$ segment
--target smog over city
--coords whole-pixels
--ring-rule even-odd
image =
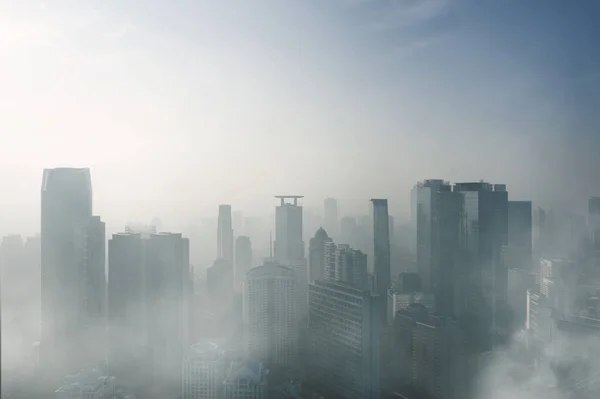
[[[600,55],[599,1],[592,0],[142,0],[0,0],[0,253],[1,399],[588,399],[600,396]]]

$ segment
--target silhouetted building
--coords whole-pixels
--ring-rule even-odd
[[[40,356],[43,369],[59,375],[80,369],[81,362],[79,346],[82,332],[86,325],[86,303],[85,280],[82,273],[85,269],[82,265],[84,257],[85,229],[92,215],[92,194],[90,173],[89,169],[56,168],[44,170],[41,193],[41,268],[42,278],[41,283],[42,299],[41,326],[42,330]]]
[[[344,244],[348,244],[354,248],[359,248],[359,238],[360,234],[356,218],[347,216],[342,218],[340,224],[340,235],[339,242]]]
[[[591,197],[588,202],[588,224],[589,228],[590,240],[592,247],[596,250],[600,250],[600,197]]]
[[[381,321],[387,323],[387,300],[386,302],[388,288],[391,288],[391,268],[389,228],[388,204],[387,199],[372,199],[373,229],[373,238],[374,272],[376,291],[382,299],[380,302],[381,310]]]
[[[330,198],[324,199],[324,225],[326,232],[327,230],[332,237],[339,238],[338,232],[339,228],[338,211],[338,204],[336,199]]]
[[[145,283],[146,261],[146,246],[147,240],[141,234],[133,233],[117,233],[108,242],[108,314],[108,364],[110,373],[120,379],[121,384],[130,387],[144,386],[150,378],[150,371],[147,364],[149,339],[148,320],[146,313],[146,292]]]
[[[253,361],[264,362],[271,366],[293,364],[296,360],[298,344],[298,328],[296,292],[298,286],[297,277],[292,269],[275,263],[266,262],[264,265],[253,268],[247,273],[244,288],[243,318],[245,343],[247,358]]]
[[[506,250],[505,263],[508,267],[531,270],[533,259],[532,255],[533,245],[533,239],[532,235],[533,229],[533,220],[532,205],[531,201],[508,201],[508,245]]]
[[[421,286],[420,291],[434,294],[437,301],[436,311],[441,314],[455,314],[460,313],[459,305],[462,288],[461,281],[464,277],[464,273],[461,269],[462,261],[460,257],[461,245],[460,239],[461,223],[463,215],[463,194],[456,192],[452,192],[450,184],[442,180],[426,180],[417,184],[412,191],[414,225],[416,230],[416,243],[417,271],[420,278]]]
[[[146,307],[146,313],[148,317],[148,340],[150,352],[150,364],[152,368],[152,382],[158,393],[178,391],[181,387],[181,378],[183,354],[185,348],[189,347],[189,316],[190,284],[189,241],[180,234],[170,233],[160,233],[150,235],[146,244],[146,273],[145,277]]]
[[[380,390],[379,357],[380,343],[380,307],[377,294],[351,287],[344,283],[334,282],[316,281],[310,284],[309,303],[309,332],[312,357],[309,370],[309,384],[325,397],[352,399],[379,398]]]
[[[253,266],[253,255],[250,237],[246,236],[237,236],[235,243],[235,265],[234,274],[235,288],[237,292],[241,292],[245,276],[245,275]]]
[[[309,249],[309,280],[312,281],[325,279],[325,246],[327,243],[332,241],[325,230],[323,228],[319,228],[314,237],[310,240]]]
[[[325,246],[325,258],[326,262],[325,267],[326,272],[324,280],[342,282],[359,289],[364,290],[369,290],[369,285],[367,267],[367,256],[360,251],[352,248],[346,244],[341,244],[337,245],[332,242],[327,242]]]
[[[219,209],[217,233],[217,258],[227,260],[233,267],[234,255],[234,235],[232,225],[231,205],[219,205]]]
[[[505,185],[482,182],[473,183],[456,183],[453,190],[464,195],[464,211],[462,232],[467,256],[464,262],[468,265],[467,278],[462,281],[467,281],[467,285],[462,291],[467,295],[464,301],[467,312],[475,317],[478,331],[474,336],[473,345],[485,348],[491,345],[493,336],[505,336],[508,332],[507,327],[506,312],[508,308],[507,301],[508,268],[503,264],[503,250],[508,243],[508,195]]]
[[[397,313],[395,320],[396,349],[395,347],[397,381],[400,391],[408,387],[410,391],[418,393],[418,397],[458,399],[467,397],[468,391],[468,374],[467,355],[465,349],[465,338],[456,322],[448,318],[433,316],[421,305],[414,305]]]

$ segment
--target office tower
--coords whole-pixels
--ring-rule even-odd
[[[92,216],[89,220],[84,232],[85,236],[83,260],[84,274],[84,310],[88,320],[88,324],[81,342],[95,342],[95,345],[85,345],[87,354],[84,365],[90,367],[102,366],[106,363],[107,337],[107,302],[106,294],[107,290],[106,269],[106,248],[105,223],[97,216]]]
[[[298,286],[296,274],[290,268],[273,263],[268,262],[263,265],[252,269],[246,274],[244,289],[243,315],[247,358],[253,361],[264,362],[270,365],[292,365],[297,354],[298,336],[296,291]]]
[[[339,227],[338,212],[338,207],[337,200],[332,198],[328,198],[324,200],[324,226],[325,230],[329,232],[330,236],[339,239],[339,235],[338,231]]]
[[[84,284],[82,263],[84,248],[85,233],[84,229],[92,215],[92,194],[90,173],[89,169],[56,168],[44,170],[41,193],[41,286],[42,296],[40,360],[44,369],[51,370],[58,375],[79,369],[79,356],[80,352],[77,347],[83,325],[85,294],[82,288]]]
[[[148,347],[148,318],[154,316],[146,313],[145,277],[146,259],[146,245],[149,234],[145,235],[132,232],[112,234],[108,242],[108,323],[108,364],[111,374],[117,377],[126,386],[142,386],[146,380]]]
[[[532,249],[533,245],[532,228],[532,205],[531,201],[508,201],[508,244],[506,250],[505,264],[509,267],[530,270],[532,267]]]
[[[234,276],[236,292],[241,292],[245,275],[253,266],[253,258],[252,247],[250,237],[246,236],[237,236],[235,243],[235,265]]]
[[[224,383],[225,399],[269,399],[269,371],[262,363],[246,360],[240,361],[232,362],[227,371]]]
[[[336,270],[336,263],[337,245],[333,241],[329,241],[325,243],[324,251],[325,253],[325,271],[323,280],[328,281],[337,281]]]
[[[180,234],[170,233],[151,234],[147,239],[145,255],[146,260],[145,291],[146,314],[148,315],[148,340],[150,352],[150,363],[153,373],[152,377],[154,386],[158,391],[167,392],[181,388],[181,368],[184,348],[189,347],[189,308],[190,286],[189,241]]]
[[[213,304],[219,307],[222,312],[230,307],[234,294],[234,274],[233,265],[224,259],[217,259],[212,266],[207,269],[207,288],[209,296]]]
[[[513,331],[524,327],[526,321],[527,295],[527,290],[536,287],[536,275],[529,270],[510,268],[508,271],[508,303],[512,312],[512,323]]]
[[[463,195],[459,192],[452,192],[450,184],[442,180],[432,179],[417,183],[412,191],[414,226],[416,233],[417,272],[420,279],[421,291],[436,296],[436,311],[441,314],[455,314],[460,313],[459,304],[460,282],[462,277],[460,253],[461,255],[460,231],[463,214]]]
[[[325,230],[323,228],[319,228],[312,239],[311,237],[309,248],[309,280],[312,281],[325,279],[325,246],[327,243],[332,241]]]
[[[231,205],[219,205],[218,223],[217,232],[217,258],[226,260],[233,265],[234,235],[232,225]]]
[[[308,267],[304,252],[303,231],[303,208],[298,205],[298,199],[303,198],[302,196],[275,196],[281,201],[280,206],[276,206],[275,223],[276,226],[274,247],[275,253],[275,260],[281,265],[289,267],[295,272],[297,277],[296,300],[296,309],[299,321],[303,322],[306,318],[307,314],[308,280]],[[292,199],[293,203],[286,203],[285,199]]]
[[[303,211],[302,207],[298,205],[297,200],[304,197],[300,196],[275,196],[281,200],[281,205],[276,207],[276,222],[275,240],[274,244],[275,248],[275,260],[281,264],[304,260],[303,223]],[[294,203],[286,203],[285,199],[292,199]]]
[[[448,318],[433,316],[421,305],[414,304],[396,314],[394,328],[394,333],[396,337],[394,350],[395,360],[395,371],[398,386],[412,388],[412,392],[420,392],[424,397],[456,399],[463,398],[468,394],[467,385],[468,381],[465,345],[465,338],[456,322]]]
[[[314,281],[309,288],[309,329],[311,350],[313,354],[308,372],[310,385],[315,387],[323,396],[363,399],[380,397],[379,353],[380,315],[377,295],[337,282]]]
[[[359,250],[356,250],[345,244],[339,244],[337,248],[335,256],[335,272],[336,280],[348,284],[348,285],[361,290],[368,290],[367,256]]]
[[[481,345],[486,348],[492,343],[488,340],[506,330],[507,290],[508,270],[502,263],[502,252],[508,241],[508,195],[505,184],[492,184],[485,182],[456,183],[453,191],[462,193],[464,197],[463,240],[468,256],[468,282],[471,286],[468,290],[470,297],[464,301],[471,305],[468,311],[479,320],[478,327],[482,329],[477,334],[483,341],[473,340],[474,345]]]
[[[205,341],[192,345],[186,352],[183,363],[183,399],[221,399],[223,396],[223,383],[225,379],[228,363],[225,352],[218,344],[210,341]]]
[[[359,243],[358,238],[358,227],[357,223],[356,218],[346,216],[341,219],[340,226],[340,237],[339,242],[344,244],[348,244],[354,248],[358,248]]]
[[[387,292],[391,285],[391,270],[389,226],[388,204],[387,199],[372,199],[373,241],[374,272],[376,291],[382,299],[381,304],[382,308],[381,313],[381,320],[385,322],[387,319],[387,301],[384,300],[387,298]]]

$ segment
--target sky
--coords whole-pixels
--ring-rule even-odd
[[[512,199],[531,199],[544,206],[582,206],[589,195],[600,195],[600,142],[598,138],[600,95],[600,48],[597,44],[599,2],[590,0],[269,0],[86,0],[0,0],[0,227],[0,234],[38,232],[42,168],[62,166],[91,167],[95,210],[115,229],[129,221],[148,221],[157,215],[164,224],[183,225],[201,216],[217,214],[217,204],[228,203],[250,215],[272,212],[275,194],[303,194],[307,205],[320,205],[325,197],[340,198],[341,213],[365,213],[369,197],[389,198],[391,214],[409,215],[409,191],[416,181],[429,178],[463,181],[487,180],[506,183]]]

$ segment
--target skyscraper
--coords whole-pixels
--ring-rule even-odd
[[[59,375],[67,371],[75,371],[79,369],[80,361],[76,347],[80,338],[83,325],[82,320],[85,316],[85,295],[82,263],[84,255],[85,229],[92,215],[92,193],[90,173],[89,169],[58,168],[44,170],[41,193],[41,252],[42,330],[40,354],[43,369],[52,370]]]
[[[227,260],[232,266],[233,264],[234,236],[232,225],[232,220],[231,205],[219,205],[217,240],[217,258]]]
[[[114,234],[108,242],[108,313],[108,364],[111,374],[115,376],[126,386],[143,386],[146,381],[148,346],[148,317],[152,317],[146,313],[145,277],[147,236],[132,232]]]
[[[469,293],[470,298],[465,298],[465,302],[472,309],[468,311],[477,318],[480,330],[477,336],[484,340],[476,343],[488,348],[491,342],[487,341],[504,329],[507,323],[506,319],[508,279],[508,268],[503,264],[502,253],[508,242],[508,195],[505,185],[482,182],[472,182],[470,183],[456,183],[453,191],[462,193],[464,197],[463,240],[468,257],[465,261],[469,268],[468,273],[469,288],[464,291]]]
[[[146,274],[145,278],[146,306],[146,313],[148,317],[148,337],[150,352],[150,364],[153,370],[153,383],[160,392],[181,388],[181,377],[183,354],[184,349],[189,346],[189,311],[190,285],[189,241],[180,234],[170,233],[159,233],[150,235],[146,244]]]
[[[460,240],[460,232],[463,213],[463,195],[459,192],[452,192],[450,184],[442,180],[433,179],[419,182],[412,191],[414,225],[416,230],[417,256],[417,271],[420,278],[422,292],[435,295],[437,307],[436,311],[441,314],[456,314],[459,300],[458,295],[460,289],[458,285],[462,275],[460,270],[461,264],[459,257],[461,245]]]
[[[296,308],[298,320],[303,322],[306,318],[307,314],[308,298],[308,269],[304,251],[303,230],[303,208],[298,205],[298,200],[303,196],[275,196],[281,200],[280,206],[276,206],[275,222],[276,226],[274,247],[275,251],[274,258],[281,265],[286,266],[293,270],[297,278],[296,299]],[[294,203],[286,203],[285,199],[292,199]]]
[[[296,202],[303,196],[275,196],[281,200],[281,205],[276,207],[275,256],[275,260],[281,264],[286,264],[305,259],[304,253],[303,230],[303,208]],[[294,203],[286,203],[284,199],[292,198]]]
[[[224,399],[269,399],[269,371],[263,363],[246,360],[244,361],[236,361],[231,363],[227,371],[224,383]]]
[[[338,233],[339,228],[338,211],[338,204],[336,199],[332,198],[328,198],[324,200],[324,227],[326,231],[328,231],[330,236],[337,239],[339,238]]]
[[[531,201],[508,201],[508,245],[506,251],[506,263],[508,267],[514,268],[531,270],[532,264],[533,236],[532,238],[533,226],[532,219],[533,217]]]
[[[309,381],[326,397],[337,397],[363,399],[375,399],[380,397],[379,353],[380,349],[380,319],[377,295],[366,291],[354,288],[340,282],[316,281],[310,284],[309,305],[309,328],[311,351],[313,355],[310,360]]]
[[[252,247],[250,237],[246,236],[237,236],[235,243],[235,268],[234,272],[235,288],[237,292],[241,292],[245,275],[253,266],[253,258]]]
[[[588,226],[590,237],[590,241],[593,249],[598,250],[600,249],[600,197],[590,197],[588,203]]]
[[[296,309],[297,305],[296,297],[297,281],[296,274],[290,268],[273,263],[266,263],[250,270],[246,275],[244,290],[243,314],[246,345],[246,353],[249,360],[266,363],[270,365],[292,365],[296,359],[298,343],[298,329]]]
[[[309,248],[309,281],[323,280],[325,276],[325,246],[327,242],[331,242],[331,239],[323,228],[319,228],[312,239],[311,237]]]
[[[386,322],[387,318],[387,311],[386,304],[387,292],[391,285],[391,263],[390,244],[389,233],[390,235],[389,223],[388,204],[387,199],[372,199],[373,231],[373,250],[374,258],[373,262],[376,291],[381,299],[381,313],[382,321]]]

